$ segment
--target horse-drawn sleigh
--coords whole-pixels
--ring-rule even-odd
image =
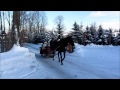
[[[40,52],[41,56],[47,56],[52,57],[53,56],[53,52],[50,47],[50,44],[46,42],[44,42],[40,48]]]
[[[69,36],[66,37],[61,39],[57,41],[58,40],[51,40],[51,41],[47,43],[48,42],[43,43],[42,47],[40,47],[40,52],[41,56],[45,56],[52,57],[54,61],[54,56],[57,54],[55,54],[57,50],[58,54],[57,52],[59,61],[59,63],[60,61],[62,66],[63,62],[62,61],[64,60],[66,52],[66,50],[71,53],[73,52],[74,48],[74,43],[71,37]],[[62,57],[62,51],[64,53],[64,57]]]

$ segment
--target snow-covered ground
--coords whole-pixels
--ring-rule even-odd
[[[108,45],[110,46],[95,45],[93,44],[85,46],[81,45],[75,44],[75,49],[74,53],[66,53],[66,57],[64,61],[63,60],[64,65],[62,65],[58,62],[58,58],[56,54],[55,59],[53,62],[52,58],[42,57],[40,56],[39,51],[39,46],[40,48],[41,44],[31,44],[25,43],[23,48],[16,45],[14,45],[14,46],[10,51],[3,53],[0,54],[0,79],[120,79],[120,46],[114,46]]]

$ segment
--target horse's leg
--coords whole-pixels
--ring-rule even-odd
[[[63,63],[62,60],[63,62],[62,57],[62,52],[60,52],[60,61],[62,66],[63,64]]]
[[[54,53],[53,55],[53,61],[54,59]]]
[[[54,61],[55,52],[53,50],[53,59]]]
[[[59,58],[60,52],[58,50],[58,58],[60,63],[60,56]]]
[[[66,51],[62,52],[64,53],[64,56],[63,59],[61,55],[61,65],[63,65],[63,60],[65,59]]]
[[[64,59],[66,56],[66,51],[64,51]]]
[[[62,61],[65,59],[66,55],[66,51],[62,52],[64,53],[64,59],[63,57]]]

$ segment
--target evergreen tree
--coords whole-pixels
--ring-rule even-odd
[[[102,26],[100,24],[98,31],[97,44],[101,44],[99,45],[103,44],[104,39],[103,36],[103,32],[104,34]]]
[[[77,36],[78,44],[82,44],[82,42],[83,30],[82,31],[83,27],[82,22],[80,26],[79,25],[79,30]]]
[[[73,32],[74,34],[73,33],[74,40],[77,44],[78,42],[78,40],[79,36],[78,38],[79,32],[79,25],[75,22],[74,21],[73,28],[71,28],[75,31]]]
[[[109,43],[108,42],[109,46],[112,42],[112,38],[113,40],[112,35],[112,29],[109,28],[109,35],[108,33],[109,37],[109,41],[108,39]]]
[[[96,23],[95,23],[91,25],[90,28],[90,33],[91,37],[90,41],[93,43],[97,42],[95,41],[96,39]]]
[[[63,31],[64,27],[63,22],[63,16],[57,16],[55,20],[55,21],[57,25],[58,38],[59,39],[63,37]]]
[[[91,42],[91,32],[89,27],[87,25],[86,30],[86,39],[85,40],[86,44],[92,43]]]
[[[73,28],[71,28],[75,31],[79,31],[79,25],[75,22],[74,21]]]

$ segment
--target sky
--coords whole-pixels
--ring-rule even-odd
[[[84,30],[88,24],[88,26],[89,26],[95,22],[96,22],[96,27],[98,28],[99,25],[103,25],[101,26],[105,29],[113,28],[111,29],[115,30],[119,30],[120,28],[120,11],[45,11],[47,18],[47,24],[46,26],[47,30],[51,30],[54,29],[55,31],[56,27],[55,18],[58,16],[63,16],[63,23],[65,27],[64,32],[68,32],[72,30],[74,22],[75,22],[76,20],[77,24],[81,25],[82,22],[83,28]],[[5,20],[6,24],[6,28],[8,29],[8,22],[6,21]]]
[[[48,57],[44,57],[40,56],[39,51],[39,46],[40,48],[42,44],[41,43],[37,44],[34,44],[24,43],[23,47],[22,47],[15,45],[13,47],[10,51],[3,53],[0,54],[0,79],[120,79],[120,46],[116,46],[108,45],[107,46],[97,45],[92,44],[85,46],[75,43],[75,49],[73,53],[66,53],[66,57],[63,62],[63,65],[62,65],[58,62],[58,58],[56,54],[54,62],[53,59]]]
[[[84,26],[83,28],[84,28],[88,25],[89,26],[95,22],[96,22],[96,24],[97,28],[100,24],[102,25],[104,29],[108,29],[110,28],[115,29],[119,29],[120,27],[120,11],[45,11],[46,13],[46,15],[48,19],[48,23],[47,28],[51,29],[56,28],[55,23],[55,18],[58,16],[63,16],[64,20],[63,22],[65,26],[66,29],[65,30],[66,32],[71,30],[72,27],[73,29],[73,23],[76,21],[80,26],[81,22]]]

